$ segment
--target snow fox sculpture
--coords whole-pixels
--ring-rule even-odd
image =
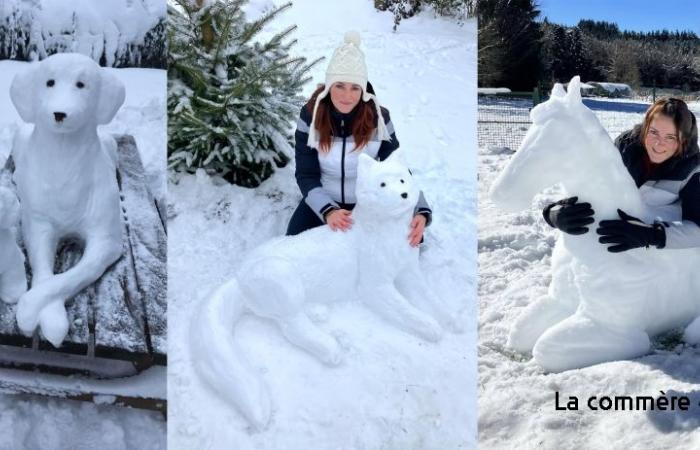
[[[344,354],[335,338],[323,331],[306,316],[304,306],[306,302],[326,303],[358,297],[372,310],[399,328],[429,341],[438,341],[442,334],[442,327],[433,317],[449,327],[454,326],[454,320],[426,284],[419,267],[418,250],[407,243],[407,233],[419,192],[408,169],[398,162],[396,152],[381,164],[365,154],[359,154],[356,192],[357,204],[353,211],[354,225],[346,232],[335,232],[324,226],[312,229],[298,235],[274,239],[253,250],[242,262],[234,278],[219,288],[202,306],[193,322],[191,338],[193,363],[200,376],[224,398],[231,402],[255,429],[260,430],[267,426],[271,415],[271,401],[262,380],[254,372],[232,340],[232,334],[239,317],[245,312],[273,320],[288,340],[330,366],[339,364]]]
[[[646,354],[650,348],[650,336],[686,325],[685,339],[693,343],[700,341],[700,278],[696,273],[700,264],[700,250],[637,249],[615,254],[608,252],[593,231],[579,236],[562,233],[556,242],[552,257],[552,281],[547,295],[531,304],[525,309],[511,330],[508,343],[511,348],[524,353],[531,351],[536,362],[548,372],[557,372],[615,360],[634,358]],[[499,207],[511,211],[526,210],[535,194],[545,188],[561,182],[565,196],[575,196],[593,206],[596,221],[618,218],[617,208],[648,223],[656,218],[652,210],[644,204],[635,183],[624,166],[618,150],[594,114],[581,102],[579,77],[573,77],[566,93],[560,84],[556,84],[549,100],[531,110],[532,124],[518,150],[492,186],[490,196]],[[664,220],[682,220],[665,216]]]
[[[27,289],[27,278],[24,263],[24,256],[17,244],[13,229],[18,224],[19,218],[19,204],[15,195],[10,189],[0,186],[0,299],[8,303],[15,303]]]
[[[32,272],[32,286],[19,300],[16,319],[20,330],[30,336],[38,325],[48,341],[58,347],[66,336],[69,326],[64,302],[98,279],[108,267],[119,258],[122,252],[122,228],[119,190],[116,175],[116,141],[111,137],[98,136],[97,126],[111,121],[125,100],[125,90],[121,81],[84,55],[63,53],[51,56],[15,76],[10,87],[11,99],[22,119],[35,126],[18,130],[15,136],[12,153],[16,168],[13,176],[21,206],[21,229]],[[84,241],[84,253],[75,266],[60,274],[53,274],[55,255],[59,241],[70,236]]]

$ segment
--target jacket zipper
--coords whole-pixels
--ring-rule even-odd
[[[344,120],[341,120],[341,125],[342,145],[341,168],[341,203],[345,204],[344,184],[345,180],[345,169],[344,171],[346,140],[345,133]]]

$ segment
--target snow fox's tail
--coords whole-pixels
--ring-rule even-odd
[[[195,316],[192,324],[191,337],[192,360],[196,371],[215,392],[227,401],[233,404],[255,429],[259,431],[267,426],[271,413],[271,401],[266,386],[245,358],[234,340],[234,327],[245,310],[242,303],[243,295],[235,278],[218,288],[210,298],[205,301]]]

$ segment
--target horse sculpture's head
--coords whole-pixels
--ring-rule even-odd
[[[522,144],[491,187],[490,197],[500,208],[510,211],[519,211],[527,208],[535,195],[543,189],[560,182],[564,182],[585,170],[584,164],[591,151],[595,151],[591,145],[592,136],[605,131],[593,113],[582,102],[580,92],[580,81],[578,75],[572,79],[566,92],[561,84],[555,84],[550,99],[532,109],[531,114],[532,124],[524,138]]]

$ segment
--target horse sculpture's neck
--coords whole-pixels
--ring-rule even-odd
[[[599,221],[620,218],[616,210],[620,209],[631,215],[647,221],[650,219],[635,183],[624,164],[619,152],[602,126],[596,122],[596,128],[590,127],[583,140],[582,151],[578,152],[580,158],[572,167],[570,175],[561,181],[568,196],[578,196],[580,202],[589,202],[594,210],[596,222],[589,227],[590,232],[580,237],[564,235],[566,246],[581,255],[605,254],[605,246],[597,243],[598,236],[594,231]],[[574,250],[577,246],[593,248],[593,252],[582,249],[581,253]]]
[[[642,218],[646,216],[645,209],[638,189],[633,179],[624,164],[618,150],[603,127],[598,123],[596,128],[589,131],[584,138],[586,143],[584,151],[579,152],[580,160],[574,164],[571,176],[561,181],[568,195],[575,195],[579,197],[579,201],[585,201],[591,203],[596,213],[596,220],[614,219],[618,218],[617,209],[621,209],[634,216]]]

